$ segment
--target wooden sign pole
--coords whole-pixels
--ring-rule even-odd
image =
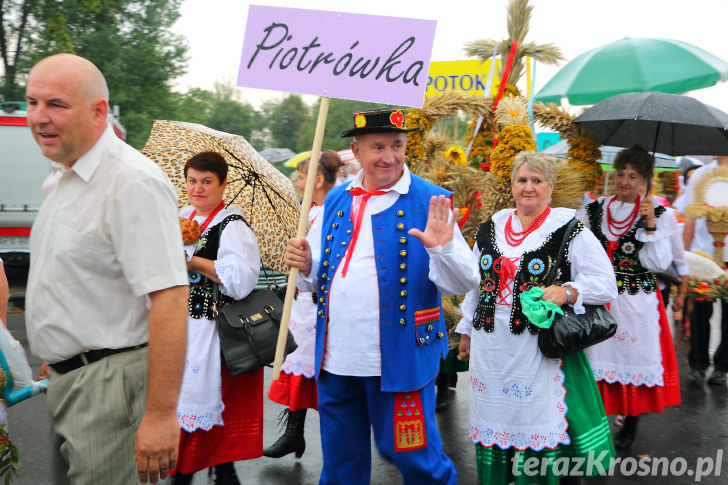
[[[328,111],[330,98],[322,96],[317,122],[302,204],[296,238],[305,237],[308,227],[308,215],[316,176]],[[283,362],[288,331],[291,308],[295,293],[297,276],[299,271],[297,267],[290,267],[282,316],[275,355],[272,380],[278,380],[281,366]],[[312,267],[312,271],[317,269]]]

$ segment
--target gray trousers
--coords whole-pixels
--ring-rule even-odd
[[[53,473],[56,485],[138,484],[138,480],[134,452],[136,432],[145,410],[148,381],[148,347],[109,356],[65,374],[52,372],[47,395],[47,407],[51,417],[53,441]]]

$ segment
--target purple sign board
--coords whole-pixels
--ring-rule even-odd
[[[335,12],[250,5],[237,84],[240,86],[413,107],[421,107],[423,103],[436,24],[435,20],[425,20]]]

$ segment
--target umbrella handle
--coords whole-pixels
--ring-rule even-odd
[[[330,98],[322,96],[318,117],[306,182],[296,238],[305,237],[308,224],[308,215],[313,193],[319,159],[327,116]],[[298,267],[290,267],[288,281],[284,303],[283,312],[280,324],[274,361],[272,380],[278,380],[285,353],[291,307],[294,298],[298,271]]]

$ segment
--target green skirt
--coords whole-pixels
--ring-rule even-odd
[[[530,448],[522,451],[512,448],[502,449],[497,446],[486,447],[481,444],[476,444],[476,457],[479,485],[505,485],[514,481],[516,485],[557,485],[560,477],[567,475],[582,476],[594,476],[608,471],[612,459],[616,456],[604,407],[587,357],[583,351],[563,358],[562,370],[565,376],[564,385],[566,391],[565,402],[567,406],[566,418],[568,425],[567,431],[572,443],[568,445],[560,445],[553,449],[535,451]]]

